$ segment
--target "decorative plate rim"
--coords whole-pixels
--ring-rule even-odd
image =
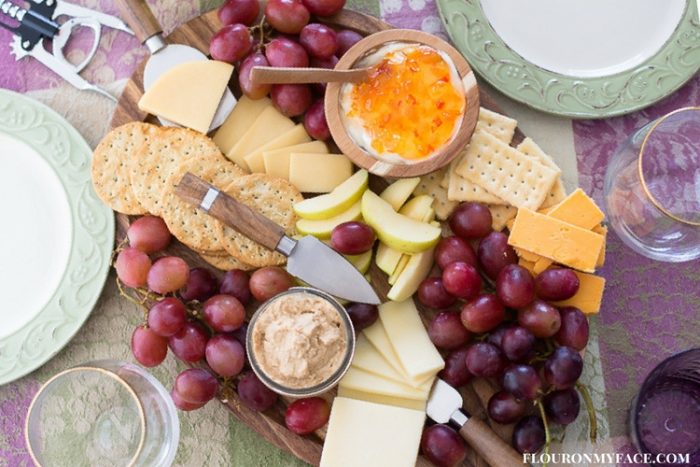
[[[499,91],[511,98],[531,107],[552,114],[574,118],[599,118],[623,115],[646,107],[670,95],[694,76],[700,69],[700,20],[696,19],[693,0],[688,0],[680,21],[672,35],[657,53],[639,65],[618,73],[601,77],[574,77],[546,70],[530,62],[508,47],[492,27],[483,12],[480,0],[436,0],[440,17],[453,43],[465,56],[474,70]]]
[[[115,229],[113,212],[98,199],[91,185],[91,163],[92,151],[86,141],[64,118],[45,105],[15,92],[0,89],[0,131],[28,145],[37,151],[53,170],[65,191],[72,218],[72,237],[68,262],[58,286],[49,300],[35,318],[10,335],[0,339],[0,385],[8,383],[28,374],[45,363],[62,349],[74,336],[86,321],[100,296],[109,272]]]

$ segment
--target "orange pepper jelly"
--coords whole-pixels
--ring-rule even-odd
[[[408,45],[402,48],[391,50],[374,64],[370,77],[365,81],[352,85],[344,104],[345,115],[352,121],[359,121],[365,131],[365,149],[377,156],[396,155],[404,159],[417,160],[429,157],[451,141],[462,120],[465,107],[465,98],[460,78],[452,62],[432,47]]]

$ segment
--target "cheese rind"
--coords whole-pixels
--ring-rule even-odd
[[[272,139],[252,152],[243,157],[250,171],[254,173],[265,173],[265,168],[263,156],[263,152],[267,150],[273,150],[304,143],[312,141],[302,124],[298,124],[289,130]]]
[[[352,175],[352,163],[345,155],[333,154],[293,153],[290,156],[289,181],[298,189],[302,192],[309,193],[327,193],[331,191]]]
[[[255,100],[243,95],[238,101],[226,120],[216,132],[213,139],[223,154],[228,153],[240,138],[245,134],[255,121],[260,114],[268,107],[272,106],[271,100],[267,97]]]
[[[226,154],[227,158],[248,170],[244,157],[259,148],[266,144],[277,135],[279,135],[292,129],[296,125],[293,121],[279,112],[274,106],[269,106],[262,111],[248,130]]]
[[[304,143],[274,150],[264,150],[263,155],[264,171],[269,175],[288,180],[289,178],[289,162],[290,154],[294,152],[315,153],[328,153],[328,149],[325,143],[318,141],[311,141],[313,142]]]
[[[571,306],[576,307],[586,314],[594,314],[599,312],[602,300],[602,297],[605,285],[605,279],[602,277],[577,271],[573,272],[578,276],[580,284],[578,291],[574,296],[564,301],[554,302],[557,307]]]

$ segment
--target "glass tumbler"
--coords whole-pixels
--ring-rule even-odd
[[[700,107],[689,107],[676,110],[641,128],[618,149],[607,169],[604,186],[606,207],[609,220],[614,230],[627,246],[643,255],[656,260],[671,262],[689,261],[700,257]]]
[[[176,409],[169,394],[159,381],[138,365],[112,360],[102,360],[83,364],[58,373],[42,386],[31,403],[26,422],[25,433],[28,449],[36,465],[41,467],[58,466],[170,466],[176,454],[179,438],[179,421]]]

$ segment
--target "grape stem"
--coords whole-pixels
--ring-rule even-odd
[[[546,414],[541,400],[536,400],[535,404],[538,408],[543,422],[545,434],[545,439],[544,454],[546,454],[548,459],[550,448],[551,440],[551,436],[548,423]],[[543,464],[543,467],[547,467],[546,460]]]
[[[577,381],[576,386],[583,398],[586,405],[587,411],[589,416],[590,426],[590,438],[592,443],[596,443],[597,437],[597,416],[595,408],[592,399],[588,390],[586,386]]]
[[[117,276],[116,281],[119,292],[121,296],[138,306],[144,309],[147,314],[148,308],[142,300],[138,300],[126,292],[120,279]]]

